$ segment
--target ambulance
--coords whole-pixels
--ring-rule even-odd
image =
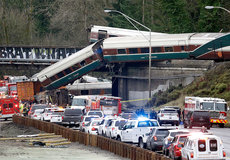
[[[19,102],[17,98],[15,97],[2,96],[1,98],[0,96],[0,119],[4,119],[7,120],[9,118],[13,118],[11,117],[15,114],[19,114],[20,112],[19,106]]]

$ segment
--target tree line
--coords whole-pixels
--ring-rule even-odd
[[[88,44],[88,28],[92,25],[102,25],[114,27],[118,27],[131,29],[135,29],[122,15],[115,13],[104,14],[104,9],[112,9],[117,10],[127,15],[148,27],[153,31],[157,32],[172,33],[210,32],[229,32],[230,28],[230,14],[224,10],[218,9],[206,10],[205,6],[209,5],[216,6],[220,6],[230,10],[230,1],[226,0],[93,0],[95,1],[87,0],[0,0],[0,45],[27,45],[34,46],[38,45],[47,46],[54,46],[83,47]],[[144,29],[137,25],[142,30],[146,30]]]

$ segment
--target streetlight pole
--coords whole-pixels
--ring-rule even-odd
[[[140,32],[149,42],[149,72],[148,83],[149,95],[149,99],[151,99],[151,29],[142,24],[135,20],[123,13],[119,11],[115,10],[105,10],[103,11],[107,13],[114,12],[118,13],[120,14],[126,18],[126,20],[127,20],[132,24],[134,28]],[[133,23],[134,22],[138,24],[143,27],[149,31],[149,39],[147,38],[146,37]]]
[[[230,12],[230,10],[227,9],[222,7],[216,6],[205,6],[205,9],[212,9],[217,8],[227,11],[229,14]]]

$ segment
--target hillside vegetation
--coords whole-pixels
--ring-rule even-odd
[[[221,6],[230,9],[230,1],[226,0],[0,0],[0,46],[8,46],[13,45],[22,46],[52,46],[83,47],[88,45],[88,28],[92,25],[100,25],[132,29],[136,29],[121,15],[116,13],[104,13],[104,9],[112,9],[120,11],[148,27],[153,31],[157,32],[174,33],[203,32],[228,32],[230,29],[230,14],[223,10],[219,9],[208,10],[204,8],[206,5]],[[141,31],[145,29],[137,25]]]
[[[216,63],[214,67],[206,72],[203,76],[198,78],[189,85],[185,87],[181,87],[181,86],[169,88],[167,91],[155,94],[154,97],[156,97],[155,104],[154,103],[155,106],[166,105],[177,105],[182,107],[184,103],[184,97],[187,96],[211,97],[222,98],[230,102],[230,62],[224,62],[220,63]]]

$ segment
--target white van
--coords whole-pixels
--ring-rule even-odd
[[[190,136],[189,135],[185,141],[184,146],[181,150],[182,160],[204,160],[208,159],[207,160],[213,159],[211,160],[225,160],[226,158],[226,152],[224,151],[224,147],[221,138],[217,136],[209,134],[205,134],[197,132],[198,133],[195,133]]]

